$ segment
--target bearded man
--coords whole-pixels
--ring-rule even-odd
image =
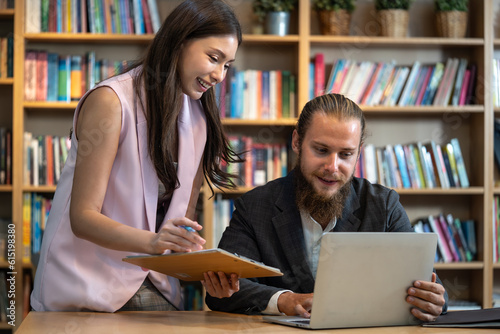
[[[413,231],[408,217],[395,191],[353,176],[355,168],[365,136],[365,120],[362,110],[353,102],[340,94],[326,94],[309,101],[302,111],[292,138],[292,148],[298,156],[296,167],[289,175],[270,182],[247,193],[235,201],[235,209],[229,226],[223,235],[218,247],[280,269],[285,274],[280,277],[267,277],[255,279],[240,279],[240,290],[228,298],[217,299],[206,294],[206,302],[210,309],[220,311],[253,314],[259,313],[310,316],[314,284],[322,235],[326,232],[409,232]],[[414,316],[423,321],[433,321],[446,309],[447,293],[434,272],[431,282],[417,281],[408,290],[407,302],[414,306],[411,311]],[[206,275],[204,286],[212,292],[223,291],[223,287]]]

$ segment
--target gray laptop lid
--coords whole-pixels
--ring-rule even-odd
[[[322,238],[309,328],[317,329],[328,328],[411,325],[420,323],[410,312],[411,305],[406,302],[407,290],[415,280],[431,280],[433,266],[437,243],[437,236],[432,233],[366,233],[362,232],[348,233],[333,232],[324,234]]]

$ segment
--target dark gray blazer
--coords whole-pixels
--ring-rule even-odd
[[[293,179],[293,171],[288,176],[272,181],[245,194],[235,201],[235,210],[229,226],[225,231],[219,244],[219,248],[256,260],[270,266],[279,268],[285,275],[278,277],[267,277],[255,279],[240,279],[240,291],[229,298],[213,298],[207,294],[206,303],[210,309],[220,311],[253,314],[264,311],[273,294],[281,290],[287,289],[297,293],[312,293],[314,286],[314,279],[308,264],[300,214],[295,202]],[[346,203],[342,216],[338,221],[333,231],[338,232],[409,232],[413,230],[408,217],[399,200],[399,195],[394,191],[380,185],[372,184],[364,179],[354,178],[351,188],[351,193]]]

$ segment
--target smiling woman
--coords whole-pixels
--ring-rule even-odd
[[[55,193],[52,208],[47,222],[31,300],[32,307],[38,311],[62,311],[173,310],[182,309],[180,285],[177,279],[141,269],[120,260],[125,256],[138,253],[159,254],[166,252],[187,252],[201,249],[206,241],[197,233],[203,228],[194,219],[194,211],[203,179],[207,179],[218,187],[232,187],[231,175],[220,170],[221,160],[229,163],[241,161],[230,148],[220,120],[213,87],[224,79],[228,67],[233,61],[242,39],[240,26],[231,8],[221,0],[186,0],[173,10],[155,36],[144,59],[127,72],[104,81],[83,96],[75,111],[71,149]],[[225,274],[210,273],[204,278],[211,283],[207,291],[217,297],[228,297],[239,289],[237,275],[227,279]]]

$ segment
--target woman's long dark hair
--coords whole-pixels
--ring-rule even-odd
[[[236,36],[240,46],[242,39],[241,27],[232,9],[221,0],[186,0],[174,9],[166,19],[154,38],[142,63],[142,72],[135,80],[136,95],[141,96],[142,83],[145,88],[146,116],[148,124],[148,148],[150,156],[159,179],[165,185],[166,195],[171,194],[179,185],[173,156],[168,144],[175,142],[177,119],[182,106],[182,88],[178,69],[178,65],[183,43],[192,39],[225,35],[231,35]],[[203,158],[203,165],[204,177],[219,188],[231,188],[236,187],[231,178],[236,176],[223,171],[219,166],[222,161],[229,163],[242,162],[239,156],[231,149],[220,119],[220,113],[215,96],[214,86],[202,95],[201,100],[207,123],[207,138]]]

